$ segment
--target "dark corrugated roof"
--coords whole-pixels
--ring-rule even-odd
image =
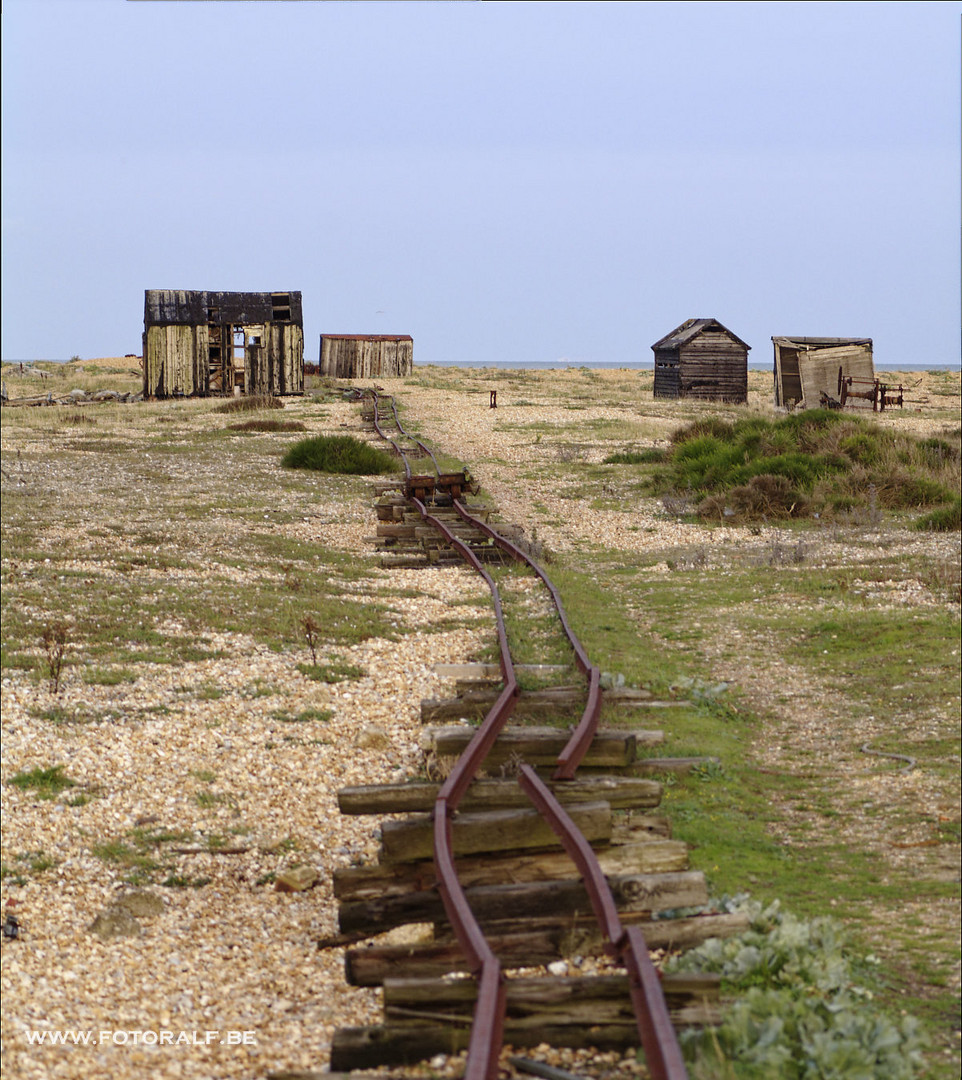
[[[725,332],[734,341],[748,349],[752,348],[714,318],[700,318],[698,319],[689,319],[651,346],[652,349],[677,347],[685,344],[710,328]]]

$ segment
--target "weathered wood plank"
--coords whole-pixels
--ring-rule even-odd
[[[570,737],[570,732],[548,727],[506,727],[481,767],[489,771],[508,764],[516,764],[519,760],[535,766],[552,766]],[[638,745],[656,745],[664,740],[663,732],[635,731],[631,732],[604,730],[596,734],[583,761],[583,766],[591,768],[624,768],[636,760]],[[440,757],[459,758],[477,730],[466,725],[426,728],[422,740],[422,745]]]
[[[411,1065],[439,1054],[456,1054],[467,1048],[470,1035],[470,1020],[466,1018],[460,1023],[428,1026],[395,1024],[360,1028],[343,1028],[336,1031],[332,1043],[330,1068],[332,1072],[359,1069],[372,1069],[387,1065]],[[504,1042],[519,1048],[532,1047],[544,1043],[557,1047],[583,1048],[592,1047],[602,1051],[625,1051],[639,1045],[639,1032],[635,1020],[610,1023],[539,1023],[537,1018],[514,1019],[506,1018],[504,1030]],[[718,1024],[720,1020],[719,1008],[711,1003],[691,1003],[668,1009],[672,1021],[678,1028]]]
[[[453,852],[457,856],[489,852],[560,847],[560,841],[536,809],[509,809],[455,814],[452,819]],[[380,862],[408,861],[433,858],[433,821],[431,815],[424,814],[397,821],[387,821],[382,824]],[[607,840],[611,834],[611,808],[606,802],[593,802],[572,806],[569,811],[571,817],[588,841]]]
[[[490,681],[501,681],[501,668],[498,664],[470,663],[438,663],[433,666],[434,672],[442,678],[485,680]],[[514,666],[516,674],[537,675],[557,675],[572,671],[571,665],[519,664]]]
[[[583,709],[587,696],[587,688],[583,686],[562,686],[520,692],[513,713],[516,718],[537,719],[555,718],[559,713],[564,714]],[[485,716],[501,692],[496,686],[470,690],[456,697],[444,699],[424,699],[421,704],[421,718],[423,723],[438,723],[457,718],[479,719]],[[626,691],[622,689],[601,691],[603,705],[631,707],[649,703],[653,698],[649,692],[641,690]]]
[[[436,878],[433,862],[420,862],[337,868],[333,875],[333,890],[336,898],[344,902],[380,899],[434,889]],[[550,852],[499,858],[493,857],[458,859],[458,878],[465,887],[512,882],[552,881],[578,878],[578,870],[565,852]],[[688,847],[680,840],[648,839],[600,849],[596,853],[602,872],[606,874],[660,873],[684,870],[688,867]]]
[[[506,985],[506,1019],[523,1023],[527,1021],[555,1024],[597,1024],[630,1023],[634,1020],[628,975],[623,972],[598,976],[530,977],[509,980]],[[431,1024],[426,1015],[442,1013],[452,1017],[471,1018],[477,998],[476,979],[399,978],[386,980],[383,986],[384,1019],[393,1024]],[[718,1001],[721,977],[716,974],[669,974],[661,978],[662,990],[669,1008],[700,1002]]]
[[[490,886],[476,886],[466,890],[469,906],[480,924],[498,923],[497,933],[509,933],[526,929],[531,917],[546,926],[554,920],[568,921],[591,910],[589,897],[581,879]],[[708,898],[704,877],[700,872],[682,871],[659,874],[637,874],[611,875],[608,880],[617,910],[627,912],[650,912],[705,904]],[[413,923],[445,923],[447,917],[439,894],[432,890],[364,901],[341,903],[338,914],[339,932],[344,935],[377,934],[397,926]]]
[[[549,781],[548,786],[563,805],[568,806],[583,802],[605,801],[614,809],[647,808],[657,806],[662,798],[662,786],[655,781],[639,777],[599,776],[558,782]],[[383,785],[365,785],[343,788],[337,794],[339,808],[342,814],[377,814],[431,811],[441,786],[437,783],[419,782]],[[479,779],[472,784],[460,805],[463,811],[530,807],[530,800],[514,779]]]
[[[392,977],[434,976],[453,972],[468,972],[469,968],[456,941],[451,940],[402,945],[381,945],[347,949],[345,955],[346,980],[352,986],[377,986]],[[583,926],[565,926],[557,925],[519,932],[487,935],[490,946],[505,969],[543,965],[574,955],[597,956],[604,952],[605,943],[596,924],[586,921]],[[633,913],[622,913],[620,917],[624,925],[641,923],[648,948],[689,948],[711,937],[730,937],[749,929],[749,918],[742,914],[707,915],[651,921]]]

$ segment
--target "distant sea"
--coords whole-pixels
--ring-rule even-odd
[[[625,363],[600,361],[579,363],[570,361],[491,361],[484,363],[473,361],[435,361],[421,363],[425,366],[460,367],[466,368],[516,370],[522,369],[539,370],[592,369],[614,369],[640,371],[653,370],[653,362]],[[920,371],[939,370],[962,371],[962,363],[921,363],[889,364],[876,362],[874,366],[877,371],[891,370],[898,371]],[[772,361],[767,363],[749,363],[749,369],[755,371],[772,371],[773,367]],[[418,366],[417,359],[414,366]]]

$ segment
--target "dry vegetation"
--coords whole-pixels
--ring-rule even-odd
[[[410,775],[420,768],[418,701],[445,692],[430,666],[480,656],[488,645],[483,594],[464,571],[380,572],[363,539],[373,529],[365,480],[281,470],[280,456],[301,434],[362,434],[358,408],[322,386],[251,426],[217,413],[217,400],[3,410],[3,558],[4,901],[17,900],[24,939],[3,944],[3,1062],[17,1076],[256,1076],[270,1069],[323,1068],[334,1027],[375,1016],[374,994],[344,988],[338,956],[316,954],[313,942],[334,930],[331,867],[374,854],[373,822],[338,817],[333,794],[342,784]],[[561,584],[579,632],[602,667],[683,697],[724,679],[732,689],[680,715],[673,752],[718,752],[730,773],[673,789],[667,804],[683,831],[701,814],[721,823],[692,834],[696,862],[723,892],[743,888],[807,913],[832,910],[884,961],[890,1002],[924,1014],[933,1037],[932,1076],[957,1075],[958,909],[958,690],[959,536],[913,531],[907,517],[870,511],[825,523],[707,526],[646,489],[643,467],[602,465],[605,456],[626,448],[667,447],[675,428],[705,416],[770,415],[770,375],[752,372],[749,405],[726,407],[652,400],[650,374],[619,371],[505,372],[418,368],[411,379],[386,381],[421,435],[470,466],[506,519],[523,524]],[[254,1029],[257,1044],[242,1048],[28,1047],[25,1029],[146,1029]],[[929,437],[958,436],[959,373],[905,373],[908,408],[878,418],[881,425]],[[161,913],[137,920],[138,936],[102,940],[87,931],[97,914],[135,888],[162,896]],[[137,388],[135,359],[73,364],[43,380],[64,389]],[[277,875],[301,864],[319,875],[309,892],[274,892]],[[40,376],[3,370],[11,398],[36,395]],[[756,836],[771,846],[748,854],[730,839]]]

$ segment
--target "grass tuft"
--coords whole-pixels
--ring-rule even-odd
[[[39,798],[47,800],[54,799],[62,791],[76,786],[76,782],[63,774],[63,765],[57,765],[47,768],[37,767],[26,772],[19,773],[12,777],[10,781],[13,785],[21,790],[34,790]]]
[[[227,425],[230,430],[250,432],[294,432],[307,430],[306,425],[299,421],[253,420],[250,420]]]
[[[218,413],[231,413],[253,411],[264,409],[284,409],[284,403],[278,398],[272,395],[251,395],[232,398],[213,410]]]
[[[662,448],[653,447],[637,451],[631,451],[627,450],[610,454],[603,459],[603,464],[659,464],[665,462],[668,456],[668,451]]]

